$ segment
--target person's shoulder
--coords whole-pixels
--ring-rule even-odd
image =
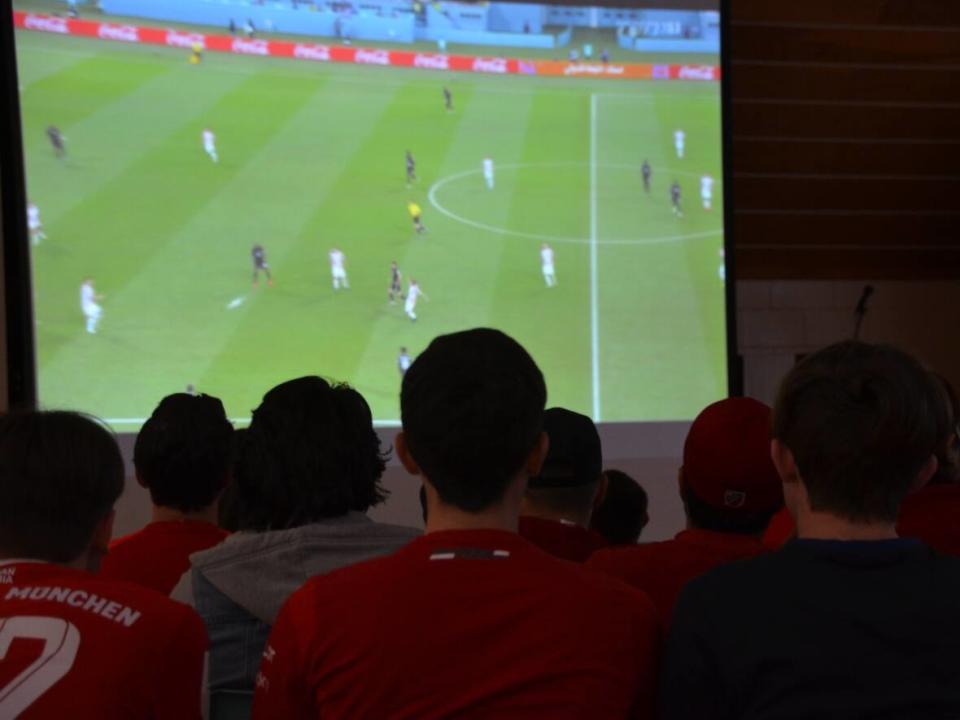
[[[662,566],[663,558],[676,553],[679,545],[674,539],[626,546],[615,546],[596,551],[588,561],[588,566],[610,572],[637,570],[642,570],[651,566]]]
[[[587,564],[578,563],[555,557],[535,548],[536,556],[528,560],[530,574],[538,576],[538,582],[555,588],[561,601],[576,604],[585,600],[592,604],[599,604],[607,608],[622,607],[652,617],[656,616],[652,602],[644,592],[631,587],[612,575],[601,572]]]
[[[137,531],[128,534],[114,539],[109,543],[109,550],[111,554],[122,548],[132,542],[138,541],[144,534],[149,526],[147,526]]]
[[[755,556],[733,560],[716,565],[693,578],[686,584],[681,592],[682,596],[693,596],[709,598],[713,603],[721,603],[727,596],[744,597],[759,597],[761,589],[774,590],[782,585],[777,577],[790,576],[796,572],[795,566],[788,554],[781,550],[773,553],[763,553]]]
[[[423,535],[423,531],[417,528],[374,521],[371,525],[371,533],[384,538],[393,538],[404,541],[408,541],[414,539]]]
[[[391,578],[406,575],[407,564],[402,555],[396,553],[370,559],[314,576],[292,595],[288,603],[293,607],[314,607],[331,602],[351,602],[351,597],[366,597],[365,590],[373,587],[376,594],[391,584]]]

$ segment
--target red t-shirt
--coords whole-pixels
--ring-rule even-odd
[[[758,539],[748,536],[697,529],[682,531],[672,540],[626,547],[611,548],[597,552],[587,563],[587,568],[595,568],[619,578],[648,594],[653,601],[664,625],[668,626],[677,597],[684,586],[690,581],[716,566],[761,554],[764,550]]]
[[[110,552],[103,560],[99,574],[102,578],[127,581],[151,588],[168,596],[181,577],[190,567],[189,555],[204,550],[221,543],[229,534],[211,523],[199,521],[166,521],[150,523],[141,530],[113,541],[110,546]]]
[[[766,550],[771,551],[778,550],[790,540],[796,536],[796,527],[794,521],[787,508],[784,506],[772,517],[764,534],[761,543]]]
[[[204,625],[196,612],[153,591],[130,584],[103,580],[87,572],[46,563],[14,561],[0,565],[0,718],[98,720],[195,720],[200,718],[200,697],[203,662],[207,641]]]
[[[907,496],[901,505],[897,528],[899,536],[918,538],[941,553],[960,557],[960,484],[927,485],[918,491]]]
[[[519,520],[519,531],[520,535],[550,555],[575,562],[584,562],[596,551],[608,546],[606,540],[594,530],[582,527],[574,523],[556,521],[529,516],[521,516]]]
[[[429,720],[456,717],[462,720],[498,718],[653,718],[660,635],[654,610],[646,596],[602,575],[545,554],[516,534],[497,530],[441,531],[418,538],[395,554],[313,578],[287,601],[277,620],[263,656],[254,701],[253,718],[380,718]]]

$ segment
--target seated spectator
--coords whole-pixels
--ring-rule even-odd
[[[305,377],[283,383],[269,391],[254,413],[239,448],[231,503],[238,530],[217,547],[192,555],[192,572],[174,595],[191,597],[206,625],[211,642],[208,685],[211,693],[221,690],[252,690],[260,656],[276,616],[288,596],[314,575],[393,552],[420,534],[419,530],[373,522],[364,513],[388,496],[379,483],[385,466],[369,407],[360,393],[345,385],[331,385],[318,377]]]
[[[169,395],[161,401],[138,435],[134,447],[134,463],[138,483],[149,491],[153,505],[151,522],[141,530],[113,541],[101,567],[101,577],[134,582],[169,595],[190,565],[189,555],[219,544],[228,534],[217,527],[217,500],[228,481],[233,448],[233,430],[219,399],[205,395],[182,394]]]
[[[102,579],[94,575],[109,543],[114,515],[113,506],[123,489],[124,465],[114,437],[92,418],[70,412],[34,412],[0,416],[0,717],[27,720],[66,717],[84,720],[111,718],[199,719],[202,666],[207,642],[202,622],[192,610],[155,592],[132,584]]]
[[[544,553],[517,534],[519,509],[528,477],[538,475],[549,444],[542,428],[546,390],[541,372],[523,348],[499,331],[479,329],[439,337],[417,358],[403,380],[401,395],[402,432],[396,439],[396,450],[406,469],[425,485],[429,507],[426,535],[391,556],[315,578],[291,597],[278,618],[262,662],[254,702],[253,718],[491,718],[651,718],[659,630],[648,598],[615,581]]]
[[[549,449],[540,474],[530,479],[521,507],[519,531],[523,537],[551,555],[576,562],[585,562],[594,551],[607,546],[602,536],[589,528],[594,507],[601,502],[605,491],[606,481],[602,473],[602,457],[601,442],[595,425],[588,417],[562,408],[551,408],[544,413],[543,426],[549,440]]]
[[[638,542],[643,530],[649,522],[647,493],[639,483],[626,473],[615,469],[606,469],[603,474],[606,479],[606,488],[603,500],[593,513],[591,520],[591,528],[600,534],[610,546],[634,545]]]
[[[954,390],[945,378],[934,375],[940,387],[944,401],[938,431],[943,440],[939,443],[936,453],[938,464],[937,470],[927,485],[906,497],[901,507],[897,525],[898,534],[902,537],[916,537],[940,552],[960,556],[960,423],[960,403]]]
[[[895,524],[900,504],[911,487],[923,485],[936,470],[938,396],[928,374],[914,359],[891,347],[847,341],[812,354],[792,369],[782,383],[774,412],[772,454],[783,483],[785,501],[796,521],[798,538],[779,551],[718,568],[688,584],[675,607],[660,702],[666,718],[909,718],[913,720],[960,717],[960,621],[960,560],[934,552],[918,540],[897,538]]]
[[[770,457],[770,407],[750,398],[730,398],[710,405],[694,420],[685,442],[679,478],[679,488],[687,519],[687,528],[671,540],[622,548],[614,548],[596,553],[588,563],[591,567],[605,571],[648,593],[656,606],[664,624],[668,626],[677,596],[688,582],[714,567],[762,553],[760,537],[773,514],[783,503],[780,481]]]
[[[934,373],[933,377],[943,391],[943,405],[935,416],[938,423],[938,436],[943,437],[935,453],[938,463],[937,470],[927,485],[908,494],[901,505],[897,525],[898,534],[902,537],[916,537],[940,552],[960,556],[960,523],[956,522],[960,514],[960,427],[957,420],[960,415],[960,405],[952,387],[945,379]],[[788,510],[784,507],[772,520],[764,535],[763,544],[769,550],[777,549],[796,536],[796,527]]]

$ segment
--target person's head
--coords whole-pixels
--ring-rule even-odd
[[[114,504],[124,488],[124,464],[114,436],[94,418],[77,413],[62,411],[13,413],[0,417],[0,557],[38,559],[56,563],[77,565],[95,571],[111,539]]]
[[[345,384],[332,385],[317,376],[308,376],[282,383],[269,391],[253,414],[251,422],[239,445],[233,501],[239,529],[259,531],[297,527],[354,511],[363,512],[384,500],[387,494],[379,482],[385,467],[385,456],[381,451],[379,438],[373,427],[371,411],[362,395]]]
[[[644,527],[649,523],[647,493],[634,479],[622,471],[614,469],[606,469],[603,474],[606,480],[606,487],[603,500],[593,513],[591,521],[591,528],[603,536],[610,545],[631,545],[637,543]]]
[[[950,382],[944,377],[936,373],[931,374],[940,389],[945,411],[939,416],[942,422],[937,434],[941,439],[935,452],[938,466],[934,476],[930,479],[929,484],[947,484],[960,482],[960,400]]]
[[[602,473],[602,451],[600,438],[595,425],[589,417],[563,408],[550,408],[544,413],[543,428],[549,438],[549,449],[539,474],[530,478],[522,509],[522,513],[557,520],[566,520],[588,527],[594,507],[603,499],[605,485]]]
[[[690,527],[718,532],[758,535],[765,530],[771,517],[783,504],[781,481],[769,455],[771,408],[751,398],[729,398],[709,405],[695,419],[688,433],[683,449],[683,464],[679,472],[680,491]]]
[[[401,355],[405,355],[407,354],[407,350],[406,347],[401,347],[400,349],[400,353]]]
[[[439,336],[418,356],[404,376],[401,393],[402,431],[395,440],[398,455],[410,473],[421,475],[435,491],[441,503],[467,513],[478,513],[504,504],[508,491],[518,507],[526,478],[539,472],[547,442],[542,431],[547,389],[541,372],[524,347],[500,331],[481,328]]]
[[[934,454],[941,437],[943,400],[929,373],[912,356],[890,346],[846,340],[807,356],[786,375],[779,389],[773,419],[772,455],[783,481],[786,500],[794,516],[823,513],[855,525],[892,524],[896,519],[901,501],[911,487],[924,484],[937,468]]]
[[[149,491],[154,505],[187,513],[201,512],[213,505],[228,481],[233,448],[233,428],[227,418],[221,400],[211,396],[179,393],[165,397],[155,409],[137,436],[134,448],[134,463],[138,482]]]

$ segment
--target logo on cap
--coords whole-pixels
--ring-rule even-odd
[[[726,490],[724,493],[724,506],[731,508],[739,508],[744,506],[746,502],[747,496],[745,492],[732,490]]]

